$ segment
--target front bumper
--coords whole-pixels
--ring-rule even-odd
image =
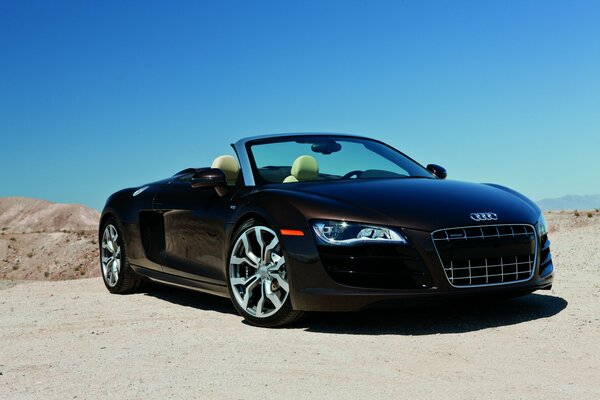
[[[440,302],[446,299],[504,295],[516,295],[530,293],[536,290],[551,288],[554,274],[549,247],[549,242],[546,237],[537,239],[545,242],[537,246],[538,256],[535,263],[533,277],[525,282],[492,286],[460,288],[453,287],[448,281],[436,252],[429,232],[413,230],[405,230],[431,279],[431,284],[422,288],[400,289],[387,289],[358,287],[343,285],[333,280],[326,270],[321,260],[311,232],[305,229],[304,236],[284,237],[282,243],[286,256],[288,273],[291,289],[290,295],[293,308],[297,310],[310,311],[356,311],[364,309],[398,307],[416,302]],[[544,249],[548,250],[541,261],[541,254]]]

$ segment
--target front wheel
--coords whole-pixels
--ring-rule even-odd
[[[256,326],[271,327],[283,326],[299,319],[303,313],[292,309],[289,293],[290,293],[285,257],[282,251],[278,236],[275,231],[255,220],[250,220],[241,226],[236,233],[233,246],[230,252],[228,267],[228,286],[231,298],[238,312],[248,321]]]

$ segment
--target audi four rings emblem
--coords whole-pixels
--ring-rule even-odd
[[[494,221],[498,219],[498,218],[497,214],[489,212],[481,212],[479,213],[471,213],[470,216],[471,219],[478,222],[483,221]]]

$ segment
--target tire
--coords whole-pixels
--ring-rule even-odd
[[[227,268],[227,280],[230,297],[236,309],[241,316],[252,325],[263,327],[280,327],[298,321],[305,313],[293,310],[289,294],[290,288],[287,279],[287,271],[284,256],[277,233],[260,220],[251,219],[242,224],[235,233],[229,253]]]
[[[104,284],[110,293],[123,294],[138,292],[145,286],[146,282],[143,278],[136,274],[130,266],[128,261],[125,242],[117,221],[113,216],[104,221],[99,238],[100,260],[100,269]]]

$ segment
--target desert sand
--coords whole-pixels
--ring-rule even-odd
[[[85,399],[108,398],[145,399],[183,398],[224,399],[291,398],[297,399],[338,398],[398,399],[403,398],[477,399],[600,399],[600,215],[548,213],[557,278],[552,290],[501,302],[473,302],[404,310],[342,314],[318,314],[288,329],[260,329],[243,324],[228,300],[177,289],[154,289],[146,293],[123,296],[108,294],[100,278],[44,282],[4,282],[0,294],[0,399]]]

